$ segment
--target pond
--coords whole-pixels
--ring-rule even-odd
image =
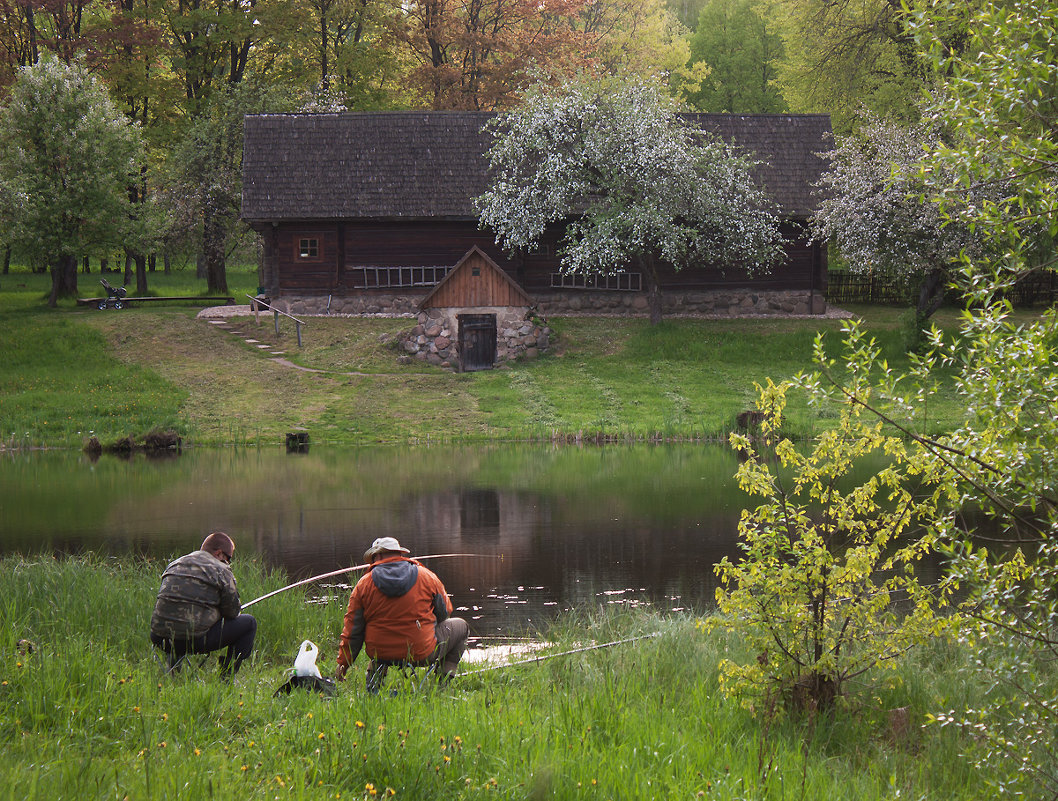
[[[427,562],[441,577],[460,612],[480,637],[528,635],[561,610],[623,605],[697,611],[710,607],[717,585],[713,565],[725,556],[737,557],[737,523],[741,509],[751,501],[735,485],[736,455],[722,445],[542,446],[504,444],[480,446],[313,448],[307,453],[289,454],[281,449],[195,449],[165,460],[102,458],[94,462],[79,453],[7,454],[0,462],[0,552],[81,552],[151,554],[165,559],[194,549],[209,530],[225,530],[235,538],[241,558],[253,554],[297,580],[356,564],[374,537],[395,536],[415,554],[474,554]],[[315,592],[347,595],[348,576],[315,586]]]

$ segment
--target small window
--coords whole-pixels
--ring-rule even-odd
[[[480,267],[476,266],[472,268],[472,276],[476,276],[474,277],[480,276]]]
[[[301,238],[299,241],[298,255],[300,259],[314,259],[319,257],[319,246],[318,239],[314,238]]]

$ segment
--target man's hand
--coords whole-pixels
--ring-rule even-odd
[[[345,675],[347,671],[348,666],[344,664],[338,664],[335,673],[335,679],[338,681],[344,681]]]

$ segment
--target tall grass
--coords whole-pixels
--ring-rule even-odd
[[[218,677],[214,661],[167,679],[145,636],[162,562],[84,558],[61,560],[42,557],[9,557],[0,563],[0,612],[0,798],[233,798],[546,798],[877,799],[903,797],[956,799],[979,797],[979,780],[957,755],[973,745],[954,731],[918,728],[926,712],[963,703],[975,690],[959,684],[957,669],[968,655],[940,641],[845,703],[834,717],[812,723],[781,717],[770,723],[718,693],[717,662],[740,648],[736,640],[699,632],[693,619],[637,613],[580,612],[543,634],[559,648],[659,632],[655,638],[475,675],[466,670],[447,690],[422,689],[392,679],[379,697],[365,694],[359,662],[333,700],[302,693],[274,698],[303,637],[319,643],[324,674],[331,672],[343,601],[311,606],[294,590],[253,607],[259,621],[258,650],[232,685]],[[283,578],[250,563],[236,563],[244,599],[280,585]],[[916,725],[907,735],[892,735],[886,710],[905,706]],[[33,653],[19,653],[20,638],[35,642]]]

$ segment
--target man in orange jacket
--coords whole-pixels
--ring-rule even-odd
[[[375,540],[363,556],[370,568],[353,589],[345,616],[337,660],[336,678],[341,681],[363,647],[371,660],[367,672],[367,688],[377,692],[389,665],[395,663],[423,666],[438,663],[438,678],[446,684],[455,674],[467,642],[469,627],[465,619],[450,617],[453,608],[441,580],[431,571],[416,561],[405,556],[410,550],[401,546],[395,537],[383,537]]]

